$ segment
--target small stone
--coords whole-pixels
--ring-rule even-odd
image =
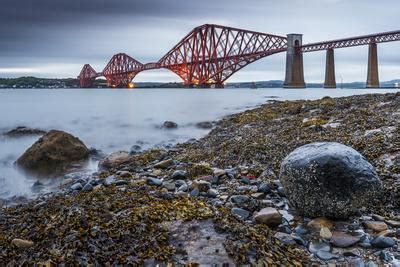
[[[265,183],[261,183],[258,188],[258,191],[263,193],[268,194],[271,192],[271,189],[268,184]]]
[[[327,251],[318,251],[316,254],[318,258],[322,259],[320,260],[325,260],[338,259],[339,257],[340,256],[331,253]]]
[[[179,193],[180,192],[187,192],[188,190],[188,185],[186,184],[184,184],[182,185],[178,188]]]
[[[82,190],[83,188],[82,184],[80,183],[77,183],[73,184],[70,188],[73,190]]]
[[[159,169],[166,169],[171,166],[174,165],[174,161],[172,159],[168,159],[163,161],[162,161],[155,164],[154,167],[154,168]]]
[[[155,178],[148,178],[147,180],[147,184],[153,186],[161,186],[162,184],[162,180]]]
[[[382,216],[376,214],[372,214],[372,219],[374,219],[376,221],[385,221],[385,218]]]
[[[261,192],[257,193],[255,193],[251,194],[252,197],[259,200],[262,199],[266,198],[265,197],[265,194]]]
[[[295,245],[296,243],[296,242],[293,237],[289,234],[280,232],[278,232],[273,236],[277,239],[282,243],[286,245]]]
[[[242,204],[246,203],[250,201],[250,197],[246,195],[233,195],[232,197],[231,195],[230,201],[233,203],[238,204]]]
[[[199,196],[200,192],[198,188],[194,188],[190,193],[191,198],[192,197],[196,197]]]
[[[126,180],[117,180],[115,183],[116,187],[117,186],[127,185],[128,183],[128,181]]]
[[[206,181],[200,180],[201,181],[196,181],[193,183],[193,187],[194,187],[198,188],[200,192],[207,192],[211,187],[211,183]]]
[[[163,182],[163,187],[167,189],[169,191],[175,191],[175,184],[170,182]]]
[[[383,236],[379,236],[377,237],[371,241],[371,245],[376,248],[387,248],[391,247],[395,245],[395,241],[392,238]]]
[[[386,230],[384,231],[380,232],[379,231],[378,236],[380,236],[395,237],[396,235],[396,231],[392,230]]]
[[[176,170],[172,175],[172,179],[177,180],[185,180],[187,177],[187,172],[183,170]]]
[[[344,232],[335,231],[332,233],[332,237],[330,241],[334,246],[343,248],[352,246],[353,245],[360,241],[360,238],[350,235]]]
[[[225,175],[226,173],[226,171],[221,169],[217,169],[219,168],[215,169],[214,168],[213,174],[214,176],[219,178]]]
[[[132,174],[128,171],[120,171],[116,174],[120,177],[123,178],[131,178],[132,176]]]
[[[240,180],[241,183],[248,185],[250,184],[250,179],[247,177],[242,177]]]
[[[329,252],[331,250],[331,246],[327,243],[323,242],[310,242],[309,247],[310,254],[311,253],[315,254],[319,251],[324,251]]]
[[[299,235],[303,235],[308,233],[308,232],[307,228],[303,227],[305,226],[299,225],[295,228],[295,233]]]
[[[265,208],[256,213],[255,217],[254,215],[254,220],[258,223],[265,224],[269,226],[276,226],[282,223],[282,218],[281,214],[274,208],[269,207]]]
[[[333,223],[328,219],[324,217],[319,217],[321,218],[316,218],[310,221],[307,225],[310,228],[314,230],[319,231],[321,230],[321,228],[325,227],[329,229],[330,229],[333,227]]]
[[[279,210],[279,212],[285,220],[289,223],[290,223],[294,220],[294,216],[289,213],[288,211],[284,210]]]
[[[391,220],[387,220],[386,223],[395,228],[400,228],[400,221]]]
[[[216,198],[218,196],[219,192],[215,189],[209,189],[207,193],[208,197],[212,198]]]
[[[89,192],[93,190],[93,186],[89,183],[88,183],[83,187],[83,191],[85,192]]]
[[[250,215],[249,211],[245,210],[246,209],[236,208],[232,208],[231,212],[233,215],[238,217],[244,220],[246,220]]]
[[[330,228],[324,227],[322,227],[320,231],[320,235],[323,239],[327,239],[328,240],[332,238],[332,232],[328,229]]]
[[[19,248],[29,248],[34,246],[35,245],[34,242],[28,240],[18,239],[13,239],[11,242],[11,244]]]
[[[123,151],[117,151],[119,152],[115,152],[105,157],[104,159],[100,160],[100,161],[98,165],[100,170],[109,170],[117,167],[124,163],[128,162],[130,158],[130,156],[129,152]]]
[[[363,223],[365,227],[372,230],[376,232],[379,232],[387,230],[388,228],[387,224],[385,222],[377,221],[366,221]]]

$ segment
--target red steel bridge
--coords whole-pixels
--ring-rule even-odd
[[[90,88],[97,77],[105,76],[109,87],[129,87],[137,74],[142,71],[163,68],[168,69],[177,74],[183,80],[185,87],[196,87],[205,88],[213,86],[217,88],[222,88],[225,81],[235,73],[249,64],[257,60],[277,53],[286,52],[286,74],[284,88],[304,88],[303,53],[326,50],[326,63],[325,88],[336,88],[334,60],[334,49],[365,45],[369,45],[367,87],[379,87],[377,43],[400,41],[400,31],[396,31],[307,44],[302,45],[302,34],[289,34],[285,37],[258,32],[211,24],[205,24],[194,29],[157,62],[144,64],[124,53],[120,53],[113,56],[102,72],[96,72],[89,64],[85,64],[78,77],[81,88]]]

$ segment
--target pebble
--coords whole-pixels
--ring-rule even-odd
[[[165,188],[169,191],[175,191],[175,184],[170,182],[163,182],[163,184],[162,184],[164,188]]]
[[[233,195],[232,197],[231,195],[230,201],[233,203],[238,204],[242,204],[246,203],[250,201],[250,197],[246,195]]]
[[[385,221],[385,218],[382,216],[376,214],[372,214],[372,219],[376,221]]]
[[[268,194],[271,192],[271,189],[268,184],[264,183],[261,183],[258,187],[258,191],[263,193]]]
[[[184,184],[182,185],[178,188],[179,193],[180,192],[187,192],[188,190],[188,185],[186,184]]]
[[[293,237],[289,234],[280,232],[278,232],[273,236],[277,239],[282,243],[286,245],[295,245],[296,243],[296,242]]]
[[[211,183],[203,180],[199,180],[201,181],[195,181],[193,184],[194,187],[198,188],[200,192],[207,192],[211,187]]]
[[[219,192],[215,189],[209,189],[207,193],[208,197],[212,198],[216,198],[218,196]]]
[[[308,233],[308,231],[304,226],[300,225],[299,225],[294,229],[296,230],[294,230],[296,234],[300,235],[304,235],[304,234]]]
[[[328,240],[332,238],[332,232],[328,229],[330,228],[324,227],[322,227],[320,231],[320,235],[323,239],[327,239]]]
[[[328,219],[324,217],[318,217],[320,218],[316,218],[310,221],[307,225],[310,228],[317,231],[320,231],[322,227],[326,227],[326,228],[330,229],[333,227],[333,223]]]
[[[254,220],[258,223],[265,224],[269,226],[276,226],[282,223],[282,215],[274,208],[268,207],[266,208],[265,208],[256,213],[255,217],[254,215]]]
[[[172,175],[172,179],[177,180],[185,180],[187,177],[187,172],[183,170],[176,170]]]
[[[169,160],[166,160],[159,162],[154,165],[154,168],[159,169],[166,169],[174,164],[174,161],[171,159],[167,159]]]
[[[233,208],[232,207],[231,212],[233,215],[238,217],[244,220],[245,220],[250,216],[250,212],[244,209],[240,208]]]
[[[154,186],[161,186],[162,184],[162,180],[155,178],[148,178],[147,180],[147,184]]]
[[[261,192],[257,193],[255,193],[251,194],[252,197],[259,200],[262,199],[266,198],[265,197],[265,194]]]
[[[318,258],[322,259],[320,260],[325,260],[338,259],[339,257],[340,256],[331,253],[327,251],[318,251],[316,254]]]
[[[383,236],[379,236],[377,237],[371,241],[371,245],[376,248],[386,248],[393,247],[395,245],[395,241],[392,238]]]
[[[310,242],[309,246],[308,250],[309,248],[310,253],[316,254],[319,251],[324,251],[329,252],[331,250],[331,246],[327,243],[323,242]]]
[[[332,237],[330,241],[334,246],[344,248],[349,247],[355,244],[360,241],[360,238],[353,236],[344,232],[336,231],[335,230],[332,234]]]
[[[73,190],[82,190],[83,188],[82,184],[80,183],[77,183],[73,184],[70,188]]]
[[[380,232],[384,231],[388,229],[388,227],[386,223],[381,221],[366,221],[363,223],[365,227],[372,230],[376,232]]]
[[[22,248],[29,248],[34,246],[35,245],[34,242],[28,240],[18,239],[16,238],[11,241],[11,244],[17,247]]]
[[[83,188],[82,190],[85,192],[89,192],[93,190],[93,187],[91,183],[87,183]]]
[[[117,172],[117,175],[122,178],[131,178],[132,176],[132,174],[128,171],[121,171]]]
[[[130,183],[126,180],[117,180],[115,183],[116,186],[128,185],[126,184]]]
[[[387,220],[386,223],[395,228],[400,228],[400,221],[391,220]]]
[[[199,196],[200,192],[198,188],[194,188],[190,193],[189,195],[192,197],[195,197]]]
[[[242,177],[240,180],[241,183],[248,185],[250,184],[250,179],[247,177]]]

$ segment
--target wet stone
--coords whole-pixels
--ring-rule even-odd
[[[258,187],[258,191],[263,193],[268,194],[272,191],[271,190],[268,184],[264,183],[261,183]]]
[[[377,237],[371,241],[371,245],[376,248],[386,248],[393,247],[395,244],[395,242],[392,238],[383,236],[379,236]]]
[[[171,182],[163,182],[163,187],[167,189],[169,191],[174,191],[175,189],[175,184]]]
[[[333,245],[337,247],[344,248],[349,247],[356,244],[356,243],[360,241],[361,240],[357,237],[351,235],[344,232],[335,231],[332,233],[332,237],[330,241]]]
[[[230,201],[233,203],[238,204],[242,204],[246,203],[250,201],[250,197],[246,195],[233,195],[232,197],[231,195]]]
[[[154,168],[159,169],[166,169],[172,166],[173,164],[174,166],[174,161],[171,159],[167,159],[169,160],[166,160],[159,162],[154,165]]]
[[[70,187],[72,191],[73,190],[82,190],[83,188],[82,184],[80,183],[76,183],[74,184]]]
[[[187,177],[187,172],[183,170],[176,170],[172,175],[172,179],[177,180],[185,180]]]
[[[216,198],[218,195],[219,194],[217,190],[215,189],[209,189],[207,193],[207,196],[211,198]]]
[[[116,186],[120,186],[129,184],[130,183],[126,180],[117,180],[115,183]]]
[[[329,229],[330,229],[333,227],[333,223],[328,219],[324,217],[319,217],[321,218],[316,218],[310,221],[307,225],[310,228],[317,231],[320,231],[321,228],[326,227]]]
[[[273,236],[277,239],[282,243],[286,245],[295,245],[296,243],[296,242],[293,237],[289,234],[280,232],[278,232]]]
[[[364,224],[365,227],[372,230],[376,232],[379,232],[384,231],[388,229],[388,227],[386,223],[381,221],[365,221]]]
[[[200,192],[198,188],[194,188],[190,193],[189,195],[192,197],[195,197],[199,196]]]
[[[232,208],[231,212],[233,215],[238,217],[244,220],[245,220],[250,216],[250,212],[244,209],[240,208]]]
[[[162,180],[155,178],[148,178],[147,180],[147,184],[148,184],[152,186],[161,186],[162,184]]]
[[[93,190],[93,188],[92,184],[88,183],[83,187],[82,191],[83,190],[85,192],[89,192]]]
[[[262,224],[265,224],[272,227],[275,226],[276,226],[282,223],[282,217],[280,213],[274,208],[268,207],[269,208],[265,208],[256,213],[256,214],[254,217],[255,222]]]

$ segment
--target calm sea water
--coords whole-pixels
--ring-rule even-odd
[[[207,134],[208,130],[196,128],[196,123],[206,121],[214,121],[226,115],[234,113],[260,105],[271,99],[286,100],[309,99],[316,99],[326,96],[337,97],[357,94],[393,92],[397,90],[372,89],[365,90],[355,89],[295,89],[274,89],[154,89],[115,90],[103,89],[81,89],[50,90],[44,89],[24,90],[6,89],[0,90],[0,134],[19,126],[25,126],[47,130],[54,129],[64,130],[78,137],[89,147],[93,147],[107,153],[122,150],[129,151],[132,146],[139,144],[144,149],[159,145],[172,144],[185,141],[192,138],[199,138]],[[0,135],[0,198],[8,198],[14,196],[33,196],[32,187],[36,180],[26,176],[20,172],[14,167],[13,162],[31,145],[36,141],[38,137],[11,138]],[[178,123],[179,127],[175,130],[168,130],[159,128],[167,119]],[[92,172],[96,170],[96,162],[87,166],[87,172]]]

